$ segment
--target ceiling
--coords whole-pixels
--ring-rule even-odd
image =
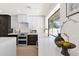
[[[21,14],[34,15],[44,15],[44,16],[48,14],[55,6],[57,3],[0,3],[0,14],[7,14],[14,15]]]

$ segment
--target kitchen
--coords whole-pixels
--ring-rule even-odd
[[[13,4],[9,4],[5,3],[7,4],[0,4],[1,5],[0,8],[1,8],[0,12],[1,10],[0,14],[1,12],[0,19],[0,29],[1,27],[0,32],[0,42],[4,42],[2,44],[0,43],[1,44],[0,47],[2,47],[0,50],[1,55],[0,53],[0,55],[8,56],[12,55],[10,56],[36,56],[40,54],[40,53],[37,52],[41,50],[41,49],[37,47],[42,47],[38,45],[42,43],[39,42],[42,40],[40,36],[43,36],[45,29],[44,31],[45,25],[45,13],[42,13],[44,9],[44,7],[47,8],[49,9],[47,10],[46,8],[45,11],[45,12],[49,10],[50,9],[49,8],[52,4],[46,3],[48,4],[42,4],[44,3],[38,4],[33,4],[35,3],[31,4],[32,3],[24,4],[16,4],[18,3]],[[43,10],[40,9],[43,8]],[[5,7],[6,5],[6,9]],[[38,7],[39,5],[39,9]],[[48,7],[46,7],[47,5]],[[5,50],[6,48],[6,52]],[[9,6],[10,5],[12,6]],[[3,10],[5,11],[2,11]],[[41,40],[38,40],[39,39]],[[7,53],[9,54],[6,54]]]
[[[17,47],[16,47],[16,53],[18,57],[18,55],[21,55],[21,56],[23,55],[24,56],[24,55],[27,55],[28,56],[28,55],[37,55],[37,50],[39,50],[37,49],[38,47],[37,47],[37,41],[38,41],[38,33],[37,33],[37,30],[32,30],[29,28],[29,24],[28,21],[26,21],[27,18],[27,15],[20,15],[17,17],[19,19],[17,20],[16,19],[14,20],[14,19],[12,19],[12,25],[15,20],[17,23],[16,24],[19,24],[19,26],[17,25],[18,27],[16,27],[13,25],[14,26],[14,32],[13,33],[9,33],[9,36],[13,36],[13,35],[16,35],[17,36],[17,42],[16,43],[17,44]],[[22,20],[22,21],[18,21],[18,20]],[[25,18],[25,19],[22,19],[22,18]],[[24,49],[27,49],[24,51]],[[34,50],[34,52],[32,50]],[[28,53],[27,51],[29,51]],[[25,54],[24,52],[26,52]],[[16,17],[16,16],[15,16]],[[25,21],[24,21],[25,20]],[[19,28],[18,27],[19,27]],[[21,51],[22,51],[22,52]],[[24,52],[23,52],[24,51]],[[31,51],[31,52],[30,51]]]
[[[7,24],[10,26],[12,26],[10,25],[11,23],[10,23],[10,20],[12,21],[12,19],[9,18],[9,19],[7,18],[7,19],[4,18],[7,16],[7,17],[11,17],[9,15],[2,15],[0,16],[1,26],[4,26],[4,27],[2,27],[1,31],[2,31],[0,35],[1,37],[0,37],[1,39],[4,39],[4,38],[7,39],[7,38],[11,38],[13,40],[12,38],[14,38],[14,39],[16,43],[13,44],[16,44],[16,47],[15,47],[17,49],[18,48],[19,49],[18,47],[20,46],[21,47],[21,46],[27,47],[27,46],[31,46],[32,45],[36,46],[35,48],[37,49],[37,42],[38,42],[38,33],[36,32],[36,30],[30,30],[30,31],[28,31],[28,23],[27,22],[18,22],[20,26],[20,27],[18,26],[17,27],[19,27],[19,28],[16,28],[14,29],[14,28],[12,28],[10,29],[10,28],[8,28],[9,30],[8,30],[8,33],[7,33],[7,26],[4,26],[4,25],[7,25]],[[5,22],[5,20],[8,20],[8,23],[7,22]],[[7,34],[9,34],[7,35]],[[8,42],[8,43],[10,43]],[[9,24],[8,24],[9,23]],[[15,23],[14,23],[15,24]],[[2,42],[2,41],[1,41]],[[14,42],[14,41],[13,41]],[[25,46],[24,45],[25,45]],[[22,47],[23,48],[23,47]],[[31,47],[30,47],[31,48]],[[24,50],[24,49],[23,49]],[[18,52],[19,53],[19,52]],[[17,54],[17,53],[16,53]],[[21,53],[22,54],[22,53]]]

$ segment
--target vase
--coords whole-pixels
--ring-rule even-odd
[[[66,41],[62,38],[61,33],[58,33],[58,35],[55,39],[55,45],[56,43],[57,47],[61,47],[61,45],[57,42],[62,41]]]

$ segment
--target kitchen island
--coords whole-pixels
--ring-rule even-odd
[[[16,37],[0,37],[0,56],[16,56]]]

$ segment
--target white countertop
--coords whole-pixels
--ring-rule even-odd
[[[7,35],[17,35],[21,33],[19,33],[10,33]],[[27,35],[39,35],[36,33],[27,33]]]
[[[18,35],[20,33],[8,33],[8,35]]]

